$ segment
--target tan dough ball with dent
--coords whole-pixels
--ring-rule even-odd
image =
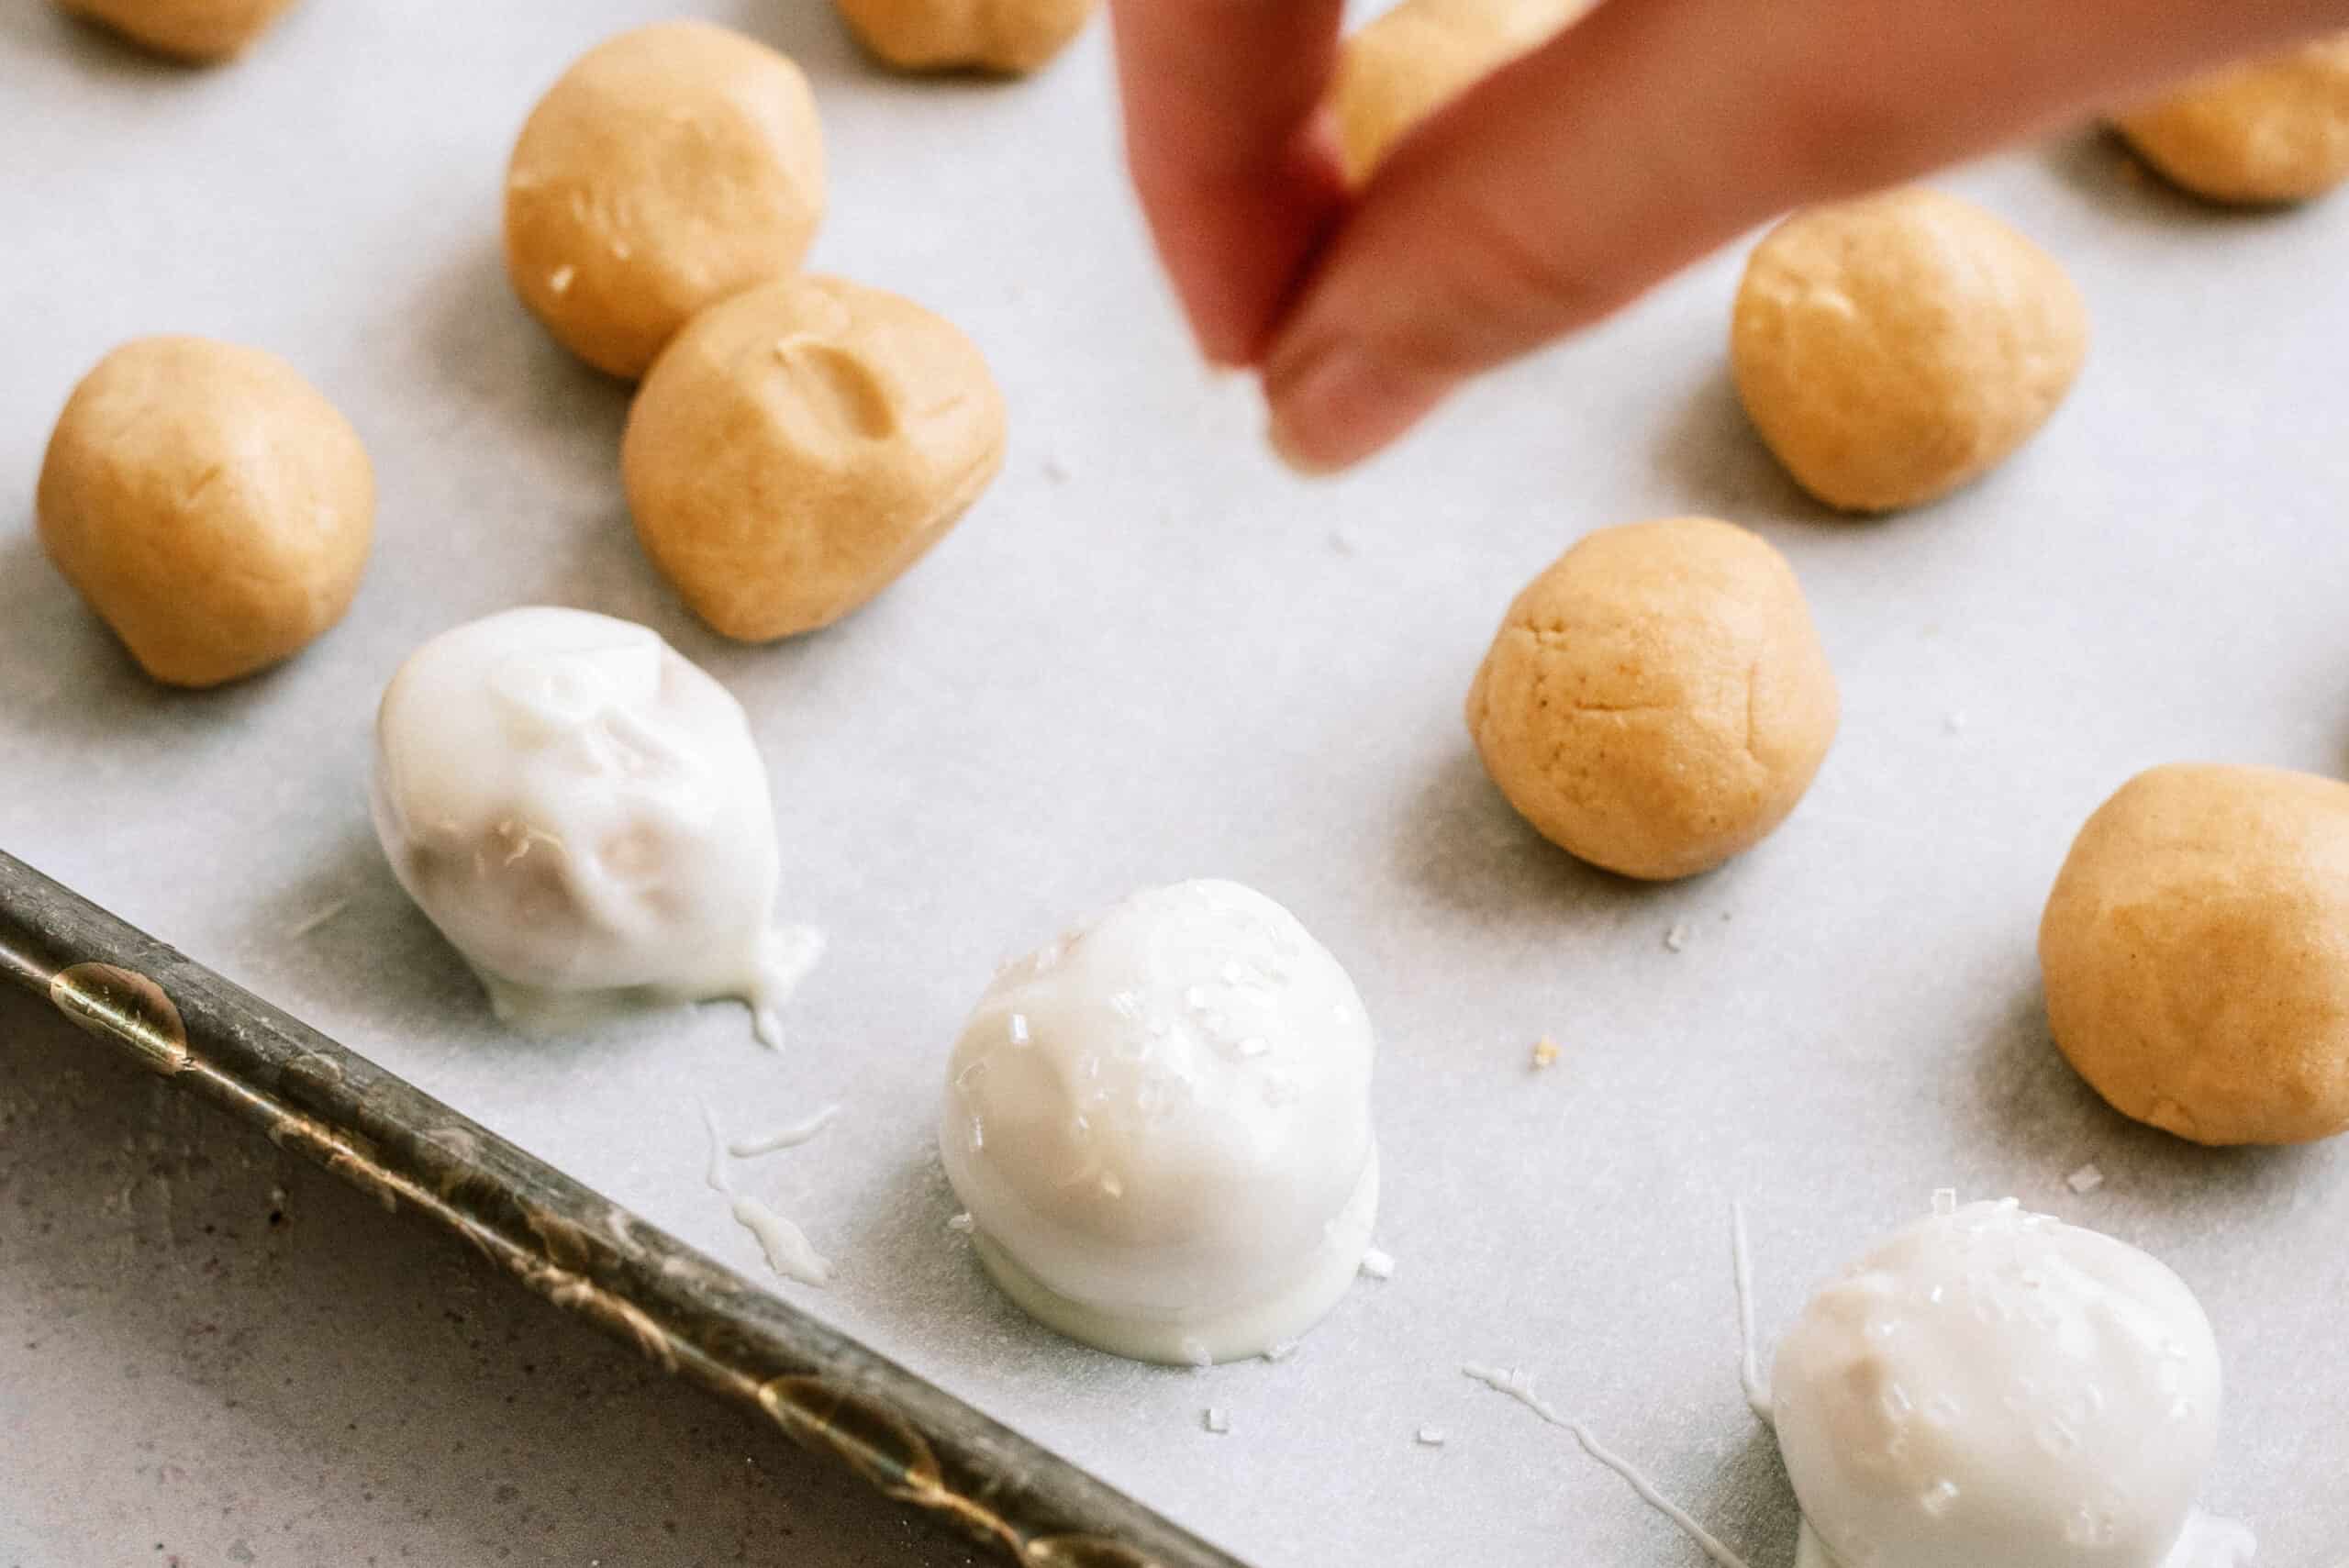
[[[1366,182],[1388,150],[1410,129],[1486,74],[1546,41],[1587,9],[1595,0],[1403,0],[1344,40],[1329,97],[1338,127],[1343,169],[1350,183]]]
[[[995,477],[1007,439],[1004,403],[979,350],[952,324],[900,296],[837,279],[796,274],[755,287],[697,317],[663,354],[638,393],[623,439],[622,473],[638,535],[653,562],[697,615],[723,635],[764,641],[825,626],[871,599],[940,539]]]
[[[2121,1113],[2206,1145],[2282,1144],[2313,1140],[2349,1129],[2349,784],[2293,771],[2251,766],[2179,764],[2154,768],[2132,779],[2088,819],[2072,847],[2045,906],[2038,941],[2050,1022],[2058,1047],[2085,1079]]]
[[[175,686],[211,687],[289,658],[340,619],[357,590],[372,536],[374,497],[372,466],[357,434],[338,410],[285,362],[262,350],[191,337],[154,337],[129,341],[109,353],[73,390],[52,433],[37,488],[39,534],[56,566],[153,678]]]
[[[911,71],[975,70],[1006,74],[1022,74],[1041,69],[1077,37],[1097,8],[1098,0],[835,0],[839,10],[861,42],[873,54],[894,68]]]
[[[1820,501],[1846,511],[1882,512],[1931,502],[1975,480],[2014,452],[2042,427],[2068,392],[2086,358],[2088,330],[2085,303],[2059,262],[1998,218],[1958,198],[1911,186],[1849,203],[1809,208],[1780,223],[1752,253],[1735,299],[1729,351],[1736,387],[1754,427],[1794,479]]]
[[[1584,538],[1523,590],[1511,606],[1468,695],[1466,720],[1487,773],[1517,810],[1550,840],[1587,862],[1637,879],[1669,880],[1705,872],[1760,841],[1791,812],[1813,778],[1839,727],[1837,686],[1790,564],[1758,535],[1714,518],[1683,517],[1600,529]]]
[[[2231,67],[2192,82],[2166,96],[2118,117],[2115,125],[2134,150],[2167,180],[2203,197],[2222,203],[2254,205],[2299,202],[2321,195],[2349,178],[2349,33],[2332,35],[2281,56]]]
[[[601,42],[569,68],[533,109],[510,156],[503,231],[508,274],[519,298],[559,340],[585,361],[617,377],[638,378],[692,315],[745,287],[796,269],[812,242],[825,208],[826,186],[818,113],[806,77],[790,60],[753,39],[707,23],[677,21],[640,28]]]
[[[57,0],[61,8],[103,25],[131,41],[155,52],[194,63],[213,63],[238,56],[293,4],[293,0]]]

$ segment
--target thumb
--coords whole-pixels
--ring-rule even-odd
[[[1408,137],[1384,163],[1324,250],[1267,350],[1263,373],[1275,448],[1309,473],[1344,468],[1397,439],[1464,380],[1604,317],[1677,269],[1792,205],[1859,194],[2030,133],[2207,63],[2276,47],[2349,17],[2346,0],[1606,0],[1544,47],[1500,70]]]

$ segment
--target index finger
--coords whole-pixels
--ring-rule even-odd
[[[1207,357],[1226,365],[1255,363],[1315,250],[1345,203],[1333,142],[1320,125],[1319,107],[1334,62],[1343,0],[1112,0],[1111,11],[1125,115],[1128,161],[1160,252]]]

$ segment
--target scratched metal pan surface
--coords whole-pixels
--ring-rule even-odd
[[[2349,1398],[2337,1339],[2349,1284],[2349,1153],[2199,1151],[2114,1118],[2050,1049],[2032,947],[2039,907],[2078,823],[2137,768],[2197,756],[2341,773],[2349,760],[2349,443],[2343,440],[2349,197],[2288,213],[2215,215],[2166,192],[2088,133],[1969,168],[1944,183],[2014,221],[2072,271],[2095,323],[2087,373],[2042,436],[1985,483],[1920,513],[1868,523],[1824,517],[1788,487],[1742,421],[1722,362],[1738,253],[1705,263],[1599,330],[1477,387],[1401,453],[1341,483],[1302,485],[1262,456],[1252,390],[1205,377],[1166,299],[1122,172],[1103,32],[1031,81],[910,81],[874,70],[818,0],[415,0],[395,6],[307,2],[233,68],[195,74],[147,65],[33,3],[0,8],[0,846],[273,1006],[177,994],[198,1085],[373,1118],[331,1125],[421,1194],[462,1170],[515,1268],[621,1324],[646,1313],[686,1367],[704,1329],[750,1359],[709,1373],[745,1398],[777,1377],[910,1372],[859,1431],[904,1418],[953,1474],[1060,1476],[1062,1502],[1015,1531],[1105,1531],[1076,1475],[987,1462],[927,1400],[954,1399],[1261,1568],[1691,1561],[1668,1525],[1461,1364],[1518,1365],[1733,1548],[1765,1565],[1792,1551],[1794,1500],[1740,1394],[1723,1215],[1748,1200],[1765,1336],[1828,1274],[1946,1187],[2016,1197],[2154,1251],[2201,1295],[2227,1360],[2225,1432],[2209,1503],[2259,1525],[2276,1562],[2329,1561],[2348,1533]],[[1005,389],[1012,438],[1004,473],[954,533],[872,606],[820,634],[765,648],[729,644],[701,628],[644,562],[617,484],[628,390],[576,365],[517,306],[498,254],[503,158],[535,95],[596,38],[684,9],[743,28],[803,61],[822,107],[832,199],[811,263],[918,298],[972,333]],[[1054,1338],[1002,1301],[975,1265],[934,1151],[946,1048],[996,964],[1136,886],[1230,875],[1281,900],[1351,969],[1375,1024],[1385,1281],[1362,1280],[1293,1357],[1191,1373],[1125,1363]],[[768,1052],[732,1004],[623,1018],[557,1041],[517,1039],[386,872],[364,812],[373,704],[403,656],[447,626],[517,603],[563,603],[649,623],[740,696],[774,778],[785,919],[829,938]],[[1541,843],[1483,779],[1460,720],[1468,681],[1511,595],[1577,535],[1602,524],[1692,512],[1759,528],[1798,570],[1842,688],[1842,730],[1807,800],[1771,840],[1717,874],[1653,889],[1594,874]],[[139,676],[39,551],[28,503],[48,429],[74,379],[125,337],[200,331],[282,352],[348,414],[373,455],[382,503],[369,575],[346,621],[280,671],[206,695],[164,693]],[[704,1106],[751,1140],[838,1103],[822,1137],[734,1168],[738,1187],[795,1220],[835,1267],[823,1290],[776,1279],[705,1175]],[[209,1054],[258,1050],[249,1015],[318,1031],[490,1136],[477,1166],[440,1150],[424,1100],[305,1075],[332,1056],[298,1033],[283,1058]],[[612,1239],[581,1269],[529,1229],[531,1205],[598,1250],[607,1202],[736,1274],[665,1276]],[[106,946],[37,948],[41,969],[155,952],[119,932]],[[1177,1562],[1197,1547],[1108,1529]]]

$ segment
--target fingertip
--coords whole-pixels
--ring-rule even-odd
[[[1379,452],[1418,424],[1451,390],[1453,381],[1386,363],[1358,342],[1342,340],[1297,350],[1277,346],[1265,369],[1268,444],[1284,463],[1300,474],[1318,477],[1337,473]]]
[[[1344,465],[1327,461],[1316,450],[1302,443],[1295,437],[1275,410],[1268,420],[1265,434],[1266,443],[1276,459],[1295,475],[1308,479],[1331,478],[1343,471]]]
[[[1345,195],[1331,156],[1308,137],[1267,168],[1240,174],[1140,182],[1144,211],[1167,273],[1202,356],[1216,366],[1243,370],[1261,363],[1315,259],[1346,212]]]
[[[1128,169],[1201,355],[1212,364],[1245,369],[1257,363],[1301,274],[1344,206],[1345,188],[1332,137],[1319,108],[1337,48],[1341,0],[1112,0]]]
[[[1188,312],[1194,342],[1211,380],[1224,380],[1244,373],[1255,363],[1254,338],[1246,331],[1193,311]]]

